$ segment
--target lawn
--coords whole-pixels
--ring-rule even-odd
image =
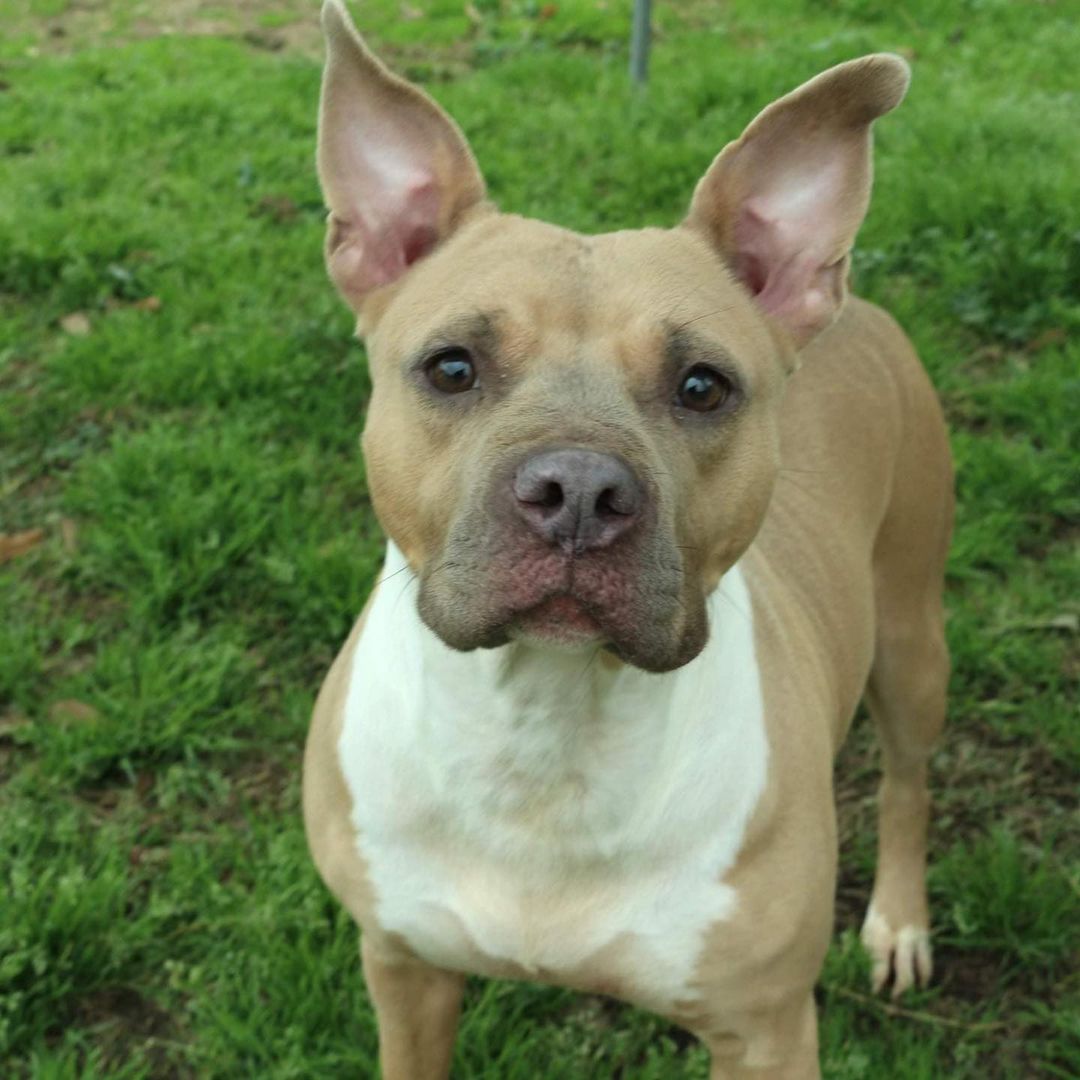
[[[375,1074],[375,1031],[356,960],[356,930],[319,883],[306,855],[298,808],[300,752],[315,689],[368,591],[381,556],[357,445],[368,388],[364,354],[321,266],[323,212],[312,165],[320,52],[314,3],[264,0],[214,7],[199,0],[0,0],[0,1035],[0,1075],[19,1077],[330,1077]],[[933,761],[932,897],[938,973],[934,986],[895,1005],[871,997],[856,934],[872,876],[874,752],[861,723],[837,767],[843,845],[836,939],[818,992],[827,1078],[1027,1078],[1080,1076],[1080,139],[1080,20],[1068,2],[841,0],[659,0],[651,86],[635,94],[625,78],[629,0],[370,0],[354,9],[360,26],[407,75],[423,80],[463,123],[501,205],[587,231],[677,221],[710,157],[766,102],[832,62],[886,48],[911,58],[916,79],[907,102],[878,127],[876,196],[855,257],[857,289],[890,308],[910,332],[945,402],[958,468],[958,524],[947,581],[954,668],[948,733]],[[454,1075],[499,1078],[707,1077],[707,1058],[691,1039],[640,1012],[531,985],[477,983],[470,990]]]

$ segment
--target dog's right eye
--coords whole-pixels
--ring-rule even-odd
[[[477,384],[477,375],[475,363],[470,355],[464,348],[450,348],[438,353],[428,361],[425,369],[428,381],[435,389],[444,394],[458,394],[473,389]]]

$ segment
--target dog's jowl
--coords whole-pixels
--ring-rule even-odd
[[[698,1035],[712,1054],[714,1077],[817,1077],[815,983],[830,937],[837,863],[831,765],[862,696],[882,738],[879,863],[863,931],[876,985],[898,993],[931,976],[924,878],[928,755],[943,721],[948,666],[940,596],[952,508],[950,459],[939,405],[909,342],[886,313],[846,293],[849,253],[870,199],[872,123],[902,100],[909,74],[900,58],[875,54],[832,68],[766,108],[705,170],[680,225],[588,236],[497,210],[461,131],[425,93],[388,71],[364,46],[337,0],[323,10],[328,49],[319,120],[318,168],[329,212],[326,263],[366,342],[374,387],[362,442],[374,507],[388,538],[385,571],[321,689],[306,753],[303,796],[308,838],[320,875],[361,926],[363,970],[378,1017],[383,1074],[390,1080],[431,1080],[448,1075],[465,973],[537,980],[613,995],[656,1012]]]

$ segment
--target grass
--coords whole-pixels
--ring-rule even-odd
[[[319,71],[314,7],[291,0],[237,5],[0,1],[0,534],[40,529],[40,543],[0,567],[0,1074],[34,1078],[374,1074],[375,1030],[360,981],[354,928],[321,887],[306,856],[298,812],[299,756],[314,690],[367,591],[381,554],[356,444],[368,388],[363,353],[321,267],[322,209],[311,162]],[[820,986],[824,1072],[829,1078],[1066,1077],[1080,1075],[1080,725],[1078,721],[1080,548],[1080,148],[1075,135],[1080,27],[1061,4],[844,0],[659,4],[652,84],[643,97],[625,85],[627,0],[366,2],[358,19],[405,72],[424,79],[463,122],[501,204],[588,231],[677,220],[705,163],[766,101],[829,64],[870,49],[898,49],[915,61],[911,97],[879,130],[876,198],[855,259],[860,291],[890,308],[909,330],[946,403],[958,466],[959,519],[947,584],[954,671],[949,732],[934,760],[933,901],[939,979],[895,1008],[866,994],[866,963],[853,938],[872,879],[874,753],[863,724],[837,767],[843,846],[837,937]],[[706,1077],[706,1057],[692,1041],[648,1016],[546,988],[476,983],[457,1048],[456,1075],[517,1078]]]

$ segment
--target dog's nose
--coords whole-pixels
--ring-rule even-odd
[[[644,504],[644,493],[641,483],[627,464],[613,455],[582,449],[559,449],[540,452],[524,461],[515,474],[512,485],[519,514],[535,532],[551,544],[576,553],[607,546],[629,530],[641,515]]]

